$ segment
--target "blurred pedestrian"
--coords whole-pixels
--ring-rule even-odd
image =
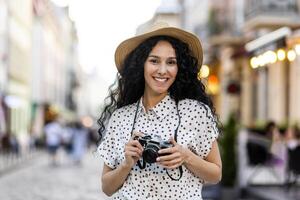
[[[286,160],[286,149],[285,140],[283,134],[281,134],[277,125],[274,121],[269,121],[266,126],[265,132],[266,130],[266,136],[271,140],[271,144],[270,151],[272,153],[273,157],[273,161],[275,165],[279,165],[284,166],[284,164]]]
[[[279,182],[280,183],[284,183],[285,179],[286,170],[287,158],[287,150],[285,140],[283,135],[280,131],[277,125],[274,121],[269,121],[266,126],[266,135],[271,141],[270,151],[271,155],[270,163],[275,171],[276,172],[276,176]]]
[[[63,130],[58,120],[58,116],[55,116],[52,121],[47,124],[46,125],[44,129],[46,136],[46,143],[48,151],[51,157],[51,165],[56,166],[58,163],[58,157],[57,152],[59,148],[61,143]]]
[[[72,153],[75,164],[81,164],[81,162],[85,152],[86,152],[88,141],[88,132],[86,128],[82,125],[80,121],[77,121],[74,126],[73,131],[73,144]]]
[[[15,134],[14,134],[9,131],[6,133],[5,133],[1,139],[1,145],[3,152],[8,153],[12,153],[19,154],[20,152],[20,147],[19,142]]]
[[[71,123],[71,122],[67,124],[66,125],[64,128],[62,135],[62,145],[64,149],[67,154],[68,155],[70,156],[72,154],[73,148],[74,133],[75,123]]]
[[[119,72],[117,88],[111,92],[108,99],[112,100],[104,109],[98,121],[100,125],[99,133],[103,140],[99,146],[99,153],[104,161],[102,177],[102,189],[108,195],[116,194],[114,199],[201,199],[201,193],[203,182],[217,183],[221,177],[221,160],[217,142],[218,132],[217,123],[212,102],[205,92],[205,87],[197,77],[200,68],[202,64],[203,53],[199,39],[194,35],[181,29],[170,27],[162,22],[151,27],[149,32],[126,40],[119,45],[115,53],[115,62]],[[155,146],[142,146],[142,140],[147,141]],[[159,149],[165,144],[165,149]]]
[[[297,126],[289,127],[287,130],[285,134],[286,142],[288,148],[292,150],[296,148],[296,147],[300,145],[300,130],[298,126],[296,125]]]
[[[92,127],[91,127],[89,128],[88,129],[88,133],[89,137],[88,142],[89,140],[89,145],[87,146],[94,148],[92,147],[97,147],[98,142],[99,140],[99,136],[97,131],[98,130]]]
[[[265,136],[271,140],[278,138],[278,135],[279,131],[277,126],[275,122],[274,121],[270,121],[268,122],[267,123],[265,129]]]

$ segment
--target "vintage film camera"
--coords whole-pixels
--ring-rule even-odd
[[[171,142],[162,140],[162,138],[158,135],[151,136],[149,135],[145,135],[143,136],[136,136],[135,135],[134,140],[138,140],[141,145],[142,145],[144,149],[143,154],[143,158],[144,162],[148,163],[152,163],[156,162],[157,157],[160,156],[165,155],[167,154],[158,154],[158,151],[161,149],[172,147],[173,145]]]

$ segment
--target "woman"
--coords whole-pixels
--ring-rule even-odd
[[[115,53],[115,60],[119,73],[117,88],[110,93],[110,104],[106,105],[102,114],[98,121],[100,125],[99,133],[103,140],[99,147],[99,153],[104,161],[102,177],[102,190],[109,196],[116,194],[113,199],[201,199],[201,189],[204,182],[217,183],[221,178],[221,160],[216,139],[218,135],[217,123],[212,103],[205,91],[205,87],[196,77],[202,63],[203,52],[200,42],[196,36],[180,29],[159,24],[153,26],[150,32],[126,40],[119,45]],[[140,140],[145,134],[153,138],[157,136],[166,141],[170,141],[171,145],[169,148],[160,149],[156,162],[151,164],[147,163],[143,168],[141,164],[145,158],[145,152]]]

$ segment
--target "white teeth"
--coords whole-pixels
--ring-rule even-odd
[[[167,78],[162,78],[154,77],[155,80],[161,82],[166,82],[167,80]]]

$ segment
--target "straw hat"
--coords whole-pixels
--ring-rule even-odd
[[[201,44],[197,36],[191,33],[178,28],[172,27],[165,23],[156,23],[149,28],[149,30],[144,33],[128,39],[119,44],[115,52],[115,63],[118,70],[119,72],[126,57],[141,43],[150,37],[162,35],[169,36],[176,38],[188,44],[193,56],[197,58],[198,60],[198,66],[200,67],[202,64],[203,56],[203,52]]]

